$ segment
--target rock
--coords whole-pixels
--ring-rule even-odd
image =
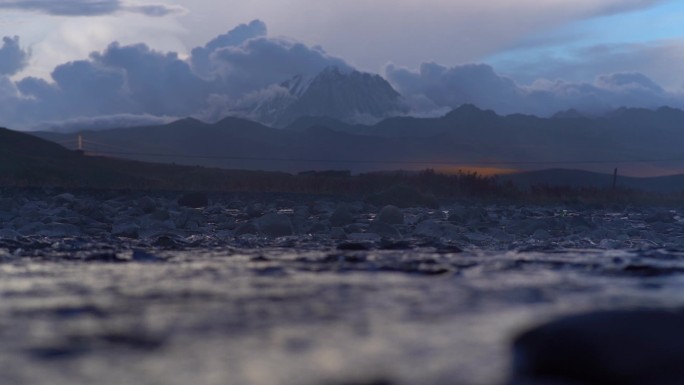
[[[80,229],[76,226],[72,224],[56,223],[52,223],[41,226],[34,234],[47,237],[61,237],[76,236],[81,234]]]
[[[384,238],[395,239],[399,239],[403,238],[400,232],[393,226],[389,224],[381,222],[375,222],[371,224],[368,230],[369,233],[374,233]]]
[[[650,223],[662,222],[663,223],[671,223],[675,222],[675,213],[667,210],[655,210],[645,216],[644,221]]]
[[[662,310],[624,310],[600,312],[568,317],[547,324],[527,332],[516,338],[513,344],[514,358],[513,383],[528,383],[526,381],[547,381],[553,383],[624,385],[667,385],[684,383],[684,313]]]
[[[18,239],[21,235],[16,231],[11,229],[0,229],[0,240],[14,240]]]
[[[442,236],[443,232],[441,225],[433,219],[429,219],[424,221],[423,221],[417,225],[413,232],[414,236],[430,238],[438,238]]]
[[[354,218],[349,208],[346,204],[339,204],[331,216],[330,221],[331,225],[335,227],[342,227],[346,225],[350,224],[354,222]]]
[[[256,222],[261,234],[270,237],[276,237],[289,236],[294,234],[293,227],[290,219],[285,215],[273,213],[269,213],[259,218]]]
[[[178,205],[183,207],[194,208],[203,208],[209,205],[209,200],[207,194],[202,192],[190,192],[181,196],[178,200]]]
[[[376,221],[381,223],[393,225],[400,225],[404,223],[404,215],[402,211],[396,206],[390,205],[383,207],[379,213],[376,217]]]
[[[451,223],[456,224],[476,224],[480,222],[485,221],[488,217],[488,212],[484,208],[478,207],[465,207],[462,206],[454,208],[449,211],[449,215],[447,220]]]
[[[73,194],[69,193],[64,193],[54,197],[55,204],[56,203],[61,205],[74,203],[76,201],[76,197]]]
[[[410,186],[398,185],[399,186],[394,186],[383,192],[369,196],[367,199],[368,202],[373,204],[382,206],[387,205],[393,205],[402,208],[416,207],[439,208],[439,203],[434,197],[422,193]]]
[[[532,234],[532,238],[534,239],[543,241],[551,239],[551,235],[548,231],[544,229],[538,229]]]
[[[144,196],[137,201],[138,208],[141,210],[146,214],[148,214],[152,213],[156,210],[157,204],[154,199],[153,199],[148,196]]]
[[[140,227],[134,223],[128,223],[119,223],[114,225],[112,229],[112,235],[117,237],[137,239],[139,237]]]
[[[374,233],[353,233],[347,235],[347,239],[350,241],[362,242],[363,241],[379,241],[383,238],[379,235]]]
[[[259,234],[259,229],[255,223],[251,221],[247,222],[245,222],[239,225],[235,230],[235,235],[238,236],[250,234],[253,235]]]
[[[256,204],[251,204],[247,206],[246,213],[249,218],[255,218],[263,215],[263,214],[265,210],[264,206],[258,203],[254,203]]]
[[[311,234],[325,234],[329,233],[330,229],[329,226],[325,225],[324,223],[318,222],[314,222],[309,225],[307,230],[306,233]]]
[[[329,235],[331,239],[339,240],[343,240],[347,238],[346,232],[345,232],[343,228],[339,227],[333,227],[330,231]]]
[[[131,257],[133,261],[138,262],[145,263],[162,262],[166,260],[153,254],[147,252],[143,250],[134,250]]]
[[[177,215],[173,217],[173,221],[176,227],[176,228],[194,231],[198,230],[207,224],[205,219],[201,212],[191,209],[185,209]]]

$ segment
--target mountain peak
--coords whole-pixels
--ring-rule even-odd
[[[349,123],[373,123],[392,116],[407,113],[408,109],[399,93],[381,76],[353,70],[341,69],[335,66],[328,66],[311,79],[300,74],[279,84],[284,92],[273,94],[268,98],[259,101],[244,115],[263,123],[284,127],[303,117],[326,117]]]

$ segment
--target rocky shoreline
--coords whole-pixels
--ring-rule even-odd
[[[112,249],[174,249],[235,247],[240,248],[278,247],[320,250],[334,248],[353,250],[399,249],[404,250],[424,248],[451,252],[470,249],[496,251],[548,251],[564,249],[633,249],[655,248],[684,249],[684,210],[658,207],[607,207],[599,205],[549,205],[493,204],[466,202],[442,204],[438,208],[410,207],[411,202],[399,202],[404,208],[375,199],[374,204],[366,201],[288,194],[233,194],[113,192],[64,192],[43,190],[0,192],[0,248],[21,255],[41,255],[40,249],[48,248],[49,252]]]

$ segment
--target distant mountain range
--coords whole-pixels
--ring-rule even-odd
[[[410,111],[400,94],[381,76],[355,71],[343,71],[336,67],[328,67],[312,79],[299,75],[265,91],[252,96],[245,101],[236,109],[235,114],[270,126],[284,127],[303,117],[325,117],[353,123],[374,123],[388,117],[406,114]]]
[[[313,169],[346,169],[355,172],[380,170],[433,168],[443,170],[465,169],[471,166],[523,170],[534,170],[552,168],[569,168],[608,173],[617,167],[621,174],[644,175],[664,175],[684,172],[684,111],[668,108],[655,110],[635,109],[620,109],[604,117],[592,118],[568,114],[547,118],[522,115],[501,116],[470,105],[465,105],[440,118],[422,118],[400,117],[387,119],[373,125],[349,124],[330,117],[314,117],[300,118],[282,130],[239,118],[226,118],[212,125],[190,118],[163,125],[127,128],[80,133],[86,142],[86,151],[130,158],[241,169],[273,170],[295,172]],[[74,141],[78,134],[34,133],[40,137],[60,142]]]

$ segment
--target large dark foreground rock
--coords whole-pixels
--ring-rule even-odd
[[[684,384],[684,313],[660,310],[642,310],[638,311],[621,311],[599,312],[565,318],[549,323],[520,335],[514,342],[514,379],[511,384],[631,385],[665,385]]]

